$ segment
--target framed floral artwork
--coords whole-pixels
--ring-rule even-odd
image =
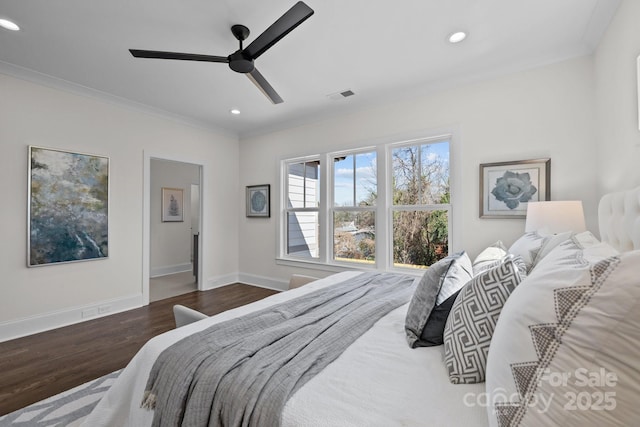
[[[246,186],[246,217],[270,217],[270,184],[261,185]]]
[[[180,222],[184,221],[184,215],[183,210],[184,206],[183,193],[183,189],[177,188],[172,188],[162,187],[162,222]]]
[[[528,202],[533,201],[545,201],[550,200],[550,158],[480,164],[480,190],[479,213],[480,218],[525,218]]]

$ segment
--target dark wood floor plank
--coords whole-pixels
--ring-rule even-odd
[[[241,284],[234,284],[204,292],[194,292],[151,303],[147,306],[26,337],[0,343],[0,416],[8,413],[124,367],[144,344],[151,338],[175,327],[172,308],[176,304],[181,304],[210,315],[216,314],[269,296],[278,292]]]

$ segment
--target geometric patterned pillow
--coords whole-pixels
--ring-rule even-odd
[[[490,427],[510,427],[548,424],[552,419],[557,424],[587,426],[639,425],[638,398],[640,394],[640,367],[637,362],[640,343],[640,251],[629,252],[593,263],[586,253],[588,249],[567,241],[553,250],[507,301],[494,332],[486,370],[487,409]]]
[[[463,383],[467,384],[484,382],[485,378],[486,361],[493,332],[503,306],[510,294],[521,281],[521,276],[512,258],[507,260],[503,263],[475,277],[462,289],[453,306],[447,320],[444,332],[444,361],[449,373],[449,380],[455,384]]]

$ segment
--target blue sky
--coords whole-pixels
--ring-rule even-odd
[[[334,186],[335,190],[334,197],[337,206],[353,206],[353,188],[354,184],[353,163],[353,155],[349,155],[345,160],[334,163]],[[369,193],[367,187],[371,187],[371,182],[375,182],[375,172],[377,161],[375,151],[366,153],[358,153],[356,156],[356,200],[355,205],[366,198]],[[429,151],[432,155],[436,155],[445,158],[448,162],[449,154],[449,144],[448,143],[440,143],[430,144]]]
[[[353,188],[354,182],[353,159],[353,155],[349,155],[345,160],[334,163],[334,175],[335,201],[338,206],[353,206]],[[375,173],[377,161],[375,151],[367,153],[360,153],[356,155],[355,173],[356,177],[356,205],[361,201],[365,199],[369,193],[368,187],[372,186],[371,182],[375,182],[376,178]]]

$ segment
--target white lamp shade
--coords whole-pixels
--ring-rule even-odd
[[[536,231],[542,234],[555,234],[568,231],[579,232],[586,231],[586,227],[582,203],[581,201],[543,201],[539,202],[528,202],[525,228],[525,232]]]

